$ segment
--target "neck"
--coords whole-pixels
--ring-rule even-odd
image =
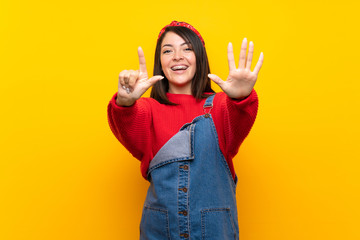
[[[193,94],[191,92],[191,85],[181,86],[176,86],[170,85],[169,88],[168,92],[174,94],[185,94],[189,95]]]

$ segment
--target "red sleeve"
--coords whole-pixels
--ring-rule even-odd
[[[116,103],[116,98],[117,94],[115,94],[110,101],[108,105],[108,122],[111,129],[114,135],[135,158],[142,160],[146,151],[150,151],[151,136],[150,132],[152,121],[151,113],[150,109],[150,105],[142,98],[136,101],[135,104],[129,107],[118,106]]]
[[[214,101],[213,118],[218,133],[220,149],[227,161],[234,178],[235,173],[232,161],[233,158],[237,153],[241,144],[249,133],[255,121],[258,109],[258,98],[254,88],[249,96],[242,100],[235,100],[230,98],[224,93],[218,93],[215,97]]]

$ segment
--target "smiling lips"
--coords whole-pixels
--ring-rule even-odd
[[[176,65],[172,67],[171,66],[171,70],[175,71],[184,70],[185,70],[189,67],[185,65]]]

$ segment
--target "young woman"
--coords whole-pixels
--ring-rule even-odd
[[[238,67],[236,67],[231,42],[228,46],[229,75],[225,82],[210,72],[204,41],[199,32],[190,24],[174,21],[162,29],[159,35],[155,53],[154,76],[149,78],[142,49],[138,49],[140,70],[125,70],[120,73],[118,91],[111,100],[108,106],[108,119],[111,130],[120,142],[131,152],[133,156],[141,161],[141,173],[150,183],[143,210],[143,214],[140,226],[140,239],[207,239],[222,240],[239,238],[239,232],[235,190],[237,180],[232,160],[237,153],[240,145],[248,134],[256,118],[258,103],[257,95],[253,88],[263,61],[262,52],[253,72],[251,68],[254,45],[250,42],[247,56],[247,42],[245,38],[242,43]],[[220,86],[223,92],[215,94],[210,85],[210,79]],[[140,97],[153,85],[150,99]]]

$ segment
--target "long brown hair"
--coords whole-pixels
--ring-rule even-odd
[[[165,36],[168,32],[173,32],[178,35],[186,41],[190,43],[193,50],[195,54],[196,60],[196,71],[191,83],[191,92],[194,97],[199,100],[210,96],[203,93],[210,92],[214,93],[211,87],[211,82],[208,76],[210,69],[207,55],[206,50],[198,36],[191,30],[185,27],[177,26],[170,26],[165,29],[165,31],[158,40],[157,43],[155,53],[154,68],[153,75],[161,75],[165,77],[153,85],[150,96],[159,102],[164,104],[173,105],[177,105],[169,101],[166,95],[169,89],[169,84],[168,80],[164,74],[162,68],[160,59],[161,53],[161,45],[163,40]]]

